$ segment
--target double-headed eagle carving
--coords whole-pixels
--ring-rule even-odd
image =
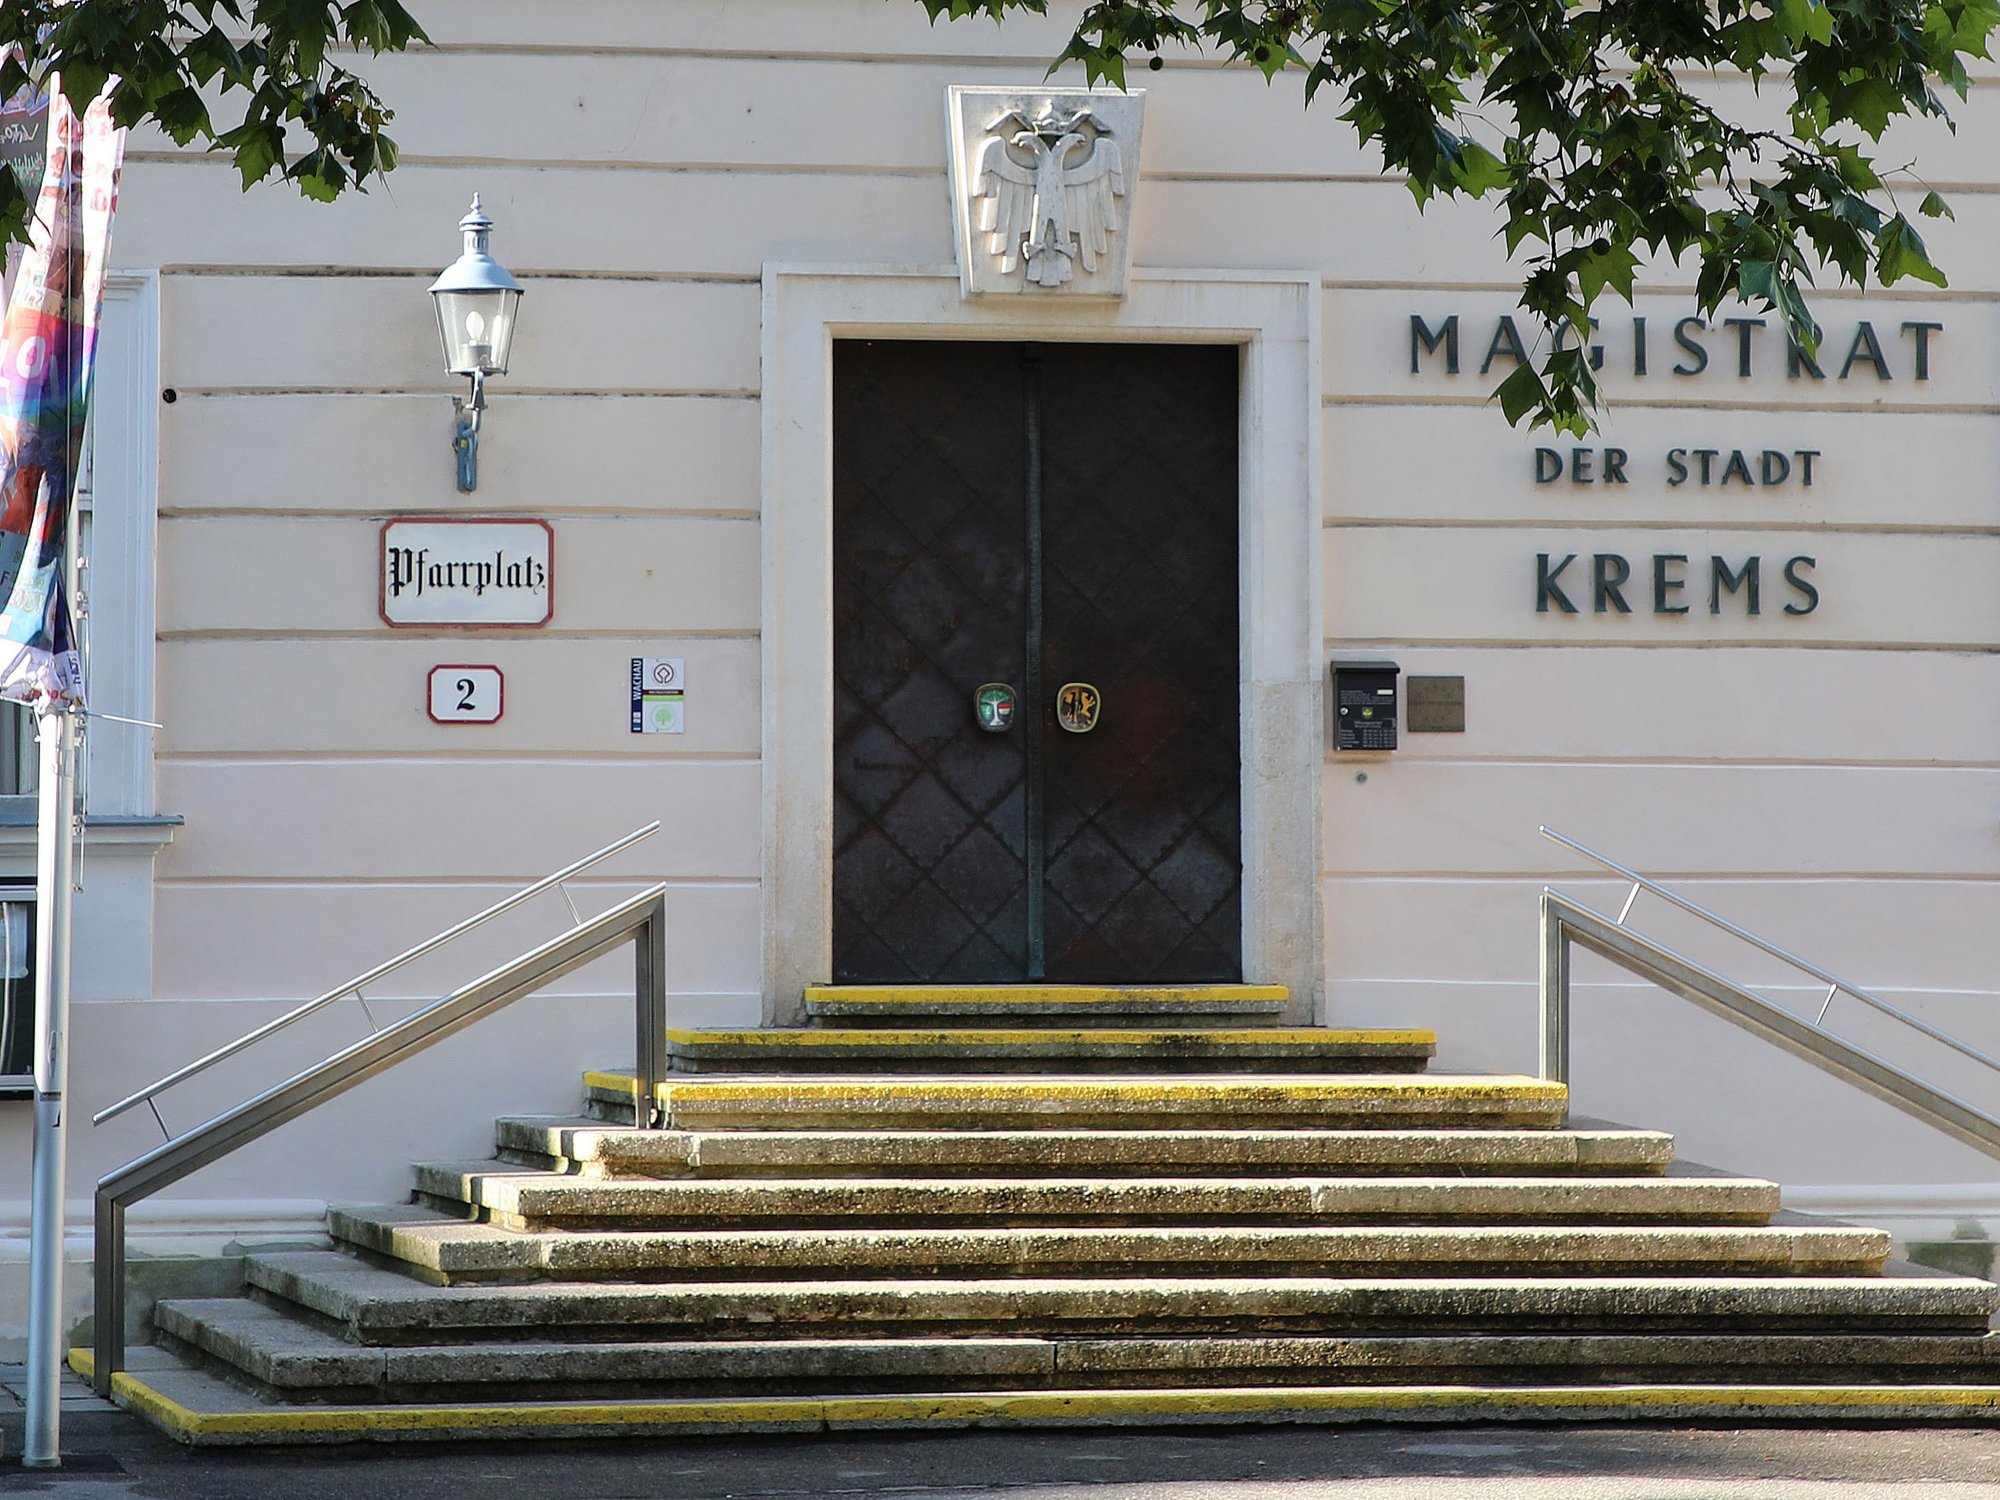
[[[1087,107],[1061,116],[1046,107],[1037,118],[1013,109],[990,124],[975,176],[975,195],[980,201],[979,233],[985,235],[987,252],[1001,258],[1002,270],[1011,273],[1025,261],[1027,282],[1049,288],[1071,282],[1079,258],[1086,272],[1096,271],[1098,258],[1107,254],[1119,220],[1115,199],[1126,193],[1119,147]]]

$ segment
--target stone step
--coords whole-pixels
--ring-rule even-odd
[[[814,1020],[833,1020],[848,1025],[978,1025],[1000,1020],[1024,1025],[1090,1023],[1129,1024],[1136,1020],[1178,1025],[1238,1024],[1247,1019],[1280,1017],[1290,993],[1283,985],[1220,984],[1145,986],[1100,986],[1049,984],[1004,984],[996,985],[809,985],[804,992],[805,1011]]]
[[[194,1447],[447,1442],[487,1445],[507,1439],[601,1443],[619,1439],[916,1429],[942,1431],[982,1427],[1081,1428],[1255,1423],[1333,1426],[1365,1422],[1415,1424],[1639,1421],[1743,1425],[1759,1423],[1890,1424],[2000,1422],[2000,1385],[1924,1378],[1920,1365],[1900,1383],[1886,1383],[1865,1366],[1845,1378],[1695,1379],[1652,1378],[1609,1384],[1573,1377],[1552,1380],[1249,1384],[1227,1387],[1157,1385],[1115,1389],[1065,1382],[1029,1389],[932,1389],[874,1394],[629,1395],[568,1401],[508,1395],[471,1402],[281,1402],[188,1364],[164,1350],[140,1349],[117,1397],[173,1438]],[[89,1350],[72,1350],[72,1364],[87,1378],[93,1365]],[[1748,1344],[1749,1334],[1720,1343]]]
[[[1673,1138],[1665,1132],[1577,1127],[1559,1130],[1309,1130],[1098,1130],[1046,1129],[945,1132],[931,1130],[729,1131],[643,1130],[578,1118],[510,1117],[497,1121],[495,1145],[505,1159],[598,1175],[638,1177],[912,1175],[1110,1175],[1160,1172],[1180,1176],[1283,1172],[1502,1174],[1579,1173],[1634,1175],[1663,1172],[1673,1159]]]
[[[218,1363],[281,1399],[425,1401],[565,1396],[739,1396],[752,1393],[928,1391],[1060,1387],[1331,1385],[1386,1381],[1712,1379],[1834,1379],[1862,1374],[1910,1379],[2000,1377],[2000,1334],[1644,1334],[1055,1339],[1042,1337],[736,1339],[727,1341],[559,1341],[533,1338],[491,1345],[362,1346],[264,1303],[230,1298],[162,1302],[155,1313],[159,1327],[177,1347]]]
[[[1570,1221],[1689,1222],[1709,1225],[1763,1223],[1779,1206],[1779,1189],[1767,1180],[1718,1177],[1510,1177],[948,1178],[625,1179],[545,1172],[490,1162],[415,1164],[416,1193],[433,1206],[471,1205],[496,1222],[513,1227],[712,1227],[782,1220],[791,1225],[946,1224],[996,1220],[1005,1224],[1328,1222],[1476,1221],[1486,1223],[1553,1223]]]
[[[1032,1077],[892,1077],[860,1074],[778,1078],[747,1075],[670,1079],[656,1089],[668,1126],[686,1129],[912,1127],[943,1129],[1121,1126],[1215,1127],[1442,1126],[1560,1126],[1568,1095],[1562,1084],[1524,1077],[1386,1074],[1309,1077],[1246,1075],[1040,1075]],[[584,1081],[593,1110],[629,1124],[635,1083],[628,1073],[590,1072]]]
[[[521,1231],[406,1206],[330,1209],[328,1226],[335,1239],[440,1280],[846,1276],[879,1277],[1184,1274],[1192,1269],[1267,1274],[1337,1276],[1508,1274],[1857,1275],[1878,1272],[1889,1253],[1889,1237],[1880,1231],[1814,1223],[1728,1228],[1672,1226],[1122,1227],[893,1229],[853,1228],[650,1231]]]
[[[1082,1030],[1051,1026],[1000,1030],[987,1027],[817,1027],[795,1028],[675,1030],[667,1037],[671,1066],[677,1073],[822,1072],[866,1068],[883,1072],[1027,1073],[1090,1070],[1158,1070],[1315,1073],[1421,1071],[1435,1052],[1435,1034],[1416,1030],[1342,1030],[1314,1027],[1107,1028]]]
[[[354,1342],[404,1345],[512,1336],[629,1339],[961,1334],[1137,1336],[1435,1332],[1528,1333],[1729,1331],[1982,1332],[1994,1310],[1996,1289],[1986,1282],[1940,1274],[1873,1277],[1262,1278],[1258,1277],[642,1283],[425,1284],[331,1250],[255,1254],[244,1259],[245,1283],[266,1296],[307,1309]]]

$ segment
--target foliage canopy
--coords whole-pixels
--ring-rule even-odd
[[[1706,312],[1737,296],[1776,312],[1792,337],[1810,350],[1817,342],[1805,291],[1822,267],[1853,283],[1945,282],[1893,188],[1909,171],[1880,162],[1881,136],[1899,118],[1947,117],[1942,91],[1966,96],[1968,60],[1984,58],[2000,0],[1131,0],[1088,0],[1060,62],[1080,62],[1090,81],[1124,85],[1128,59],[1193,47],[1276,74],[1301,70],[1308,101],[1325,92],[1422,205],[1441,193],[1499,202],[1508,252],[1525,251],[1522,303],[1531,315],[1576,337],[1544,339],[1540,364],[1519,367],[1496,392],[1508,418],[1581,431],[1591,424],[1598,389],[1585,352],[1590,308],[1607,291],[1628,297],[1643,253],[1695,264],[1698,301]],[[155,123],[177,142],[230,153],[247,186],[277,174],[313,199],[330,200],[396,164],[388,107],[345,61],[428,40],[397,0],[0,0],[0,98],[55,69],[79,106],[113,79],[112,108],[121,124]],[[1730,114],[1708,83],[1732,70],[1782,100],[1782,126]],[[1046,11],[1049,0],[919,0],[935,19]],[[20,237],[29,207],[10,173],[0,172],[0,239]],[[1916,217],[1948,215],[1943,198],[1921,190]]]
[[[1124,86],[1128,59],[1178,47],[1203,49],[1276,75],[1301,70],[1308,102],[1325,92],[1422,205],[1441,194],[1498,200],[1508,252],[1526,251],[1522,306],[1561,337],[1545,338],[1539,367],[1523,363],[1496,391],[1508,419],[1580,432],[1590,427],[1599,392],[1586,354],[1590,308],[1606,290],[1630,298],[1642,252],[1694,263],[1704,313],[1737,296],[1779,316],[1791,337],[1812,352],[1818,339],[1804,292],[1822,267],[1853,283],[1946,282],[1897,196],[1877,146],[1889,125],[1905,117],[1949,118],[1939,91],[1967,95],[1967,60],[1984,58],[2000,0],[1186,0],[1091,0],[1058,62],[1081,62],[1090,80]],[[1716,103],[1715,73],[1734,70],[1783,103],[1782,127],[1734,116]],[[921,0],[933,18],[1047,11],[1047,0]],[[1950,214],[1942,196],[1919,185],[1918,217]]]
[[[325,202],[395,166],[396,149],[384,130],[393,113],[342,58],[404,48],[428,38],[398,0],[0,0],[0,98],[7,98],[58,70],[64,95],[80,110],[113,80],[110,105],[119,124],[154,123],[180,145],[200,145],[231,153],[247,187],[277,172],[311,198]],[[23,237],[30,208],[12,174],[0,170],[0,243]],[[210,102],[241,108],[240,118],[218,125]],[[303,133],[304,149],[288,149],[287,128]]]

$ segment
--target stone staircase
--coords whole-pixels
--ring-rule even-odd
[[[207,1444],[1017,1423],[1628,1417],[2000,1418],[2000,1339],[1988,1332],[1997,1290],[1983,1281],[1889,1265],[1881,1232],[1783,1214],[1774,1184],[1680,1167],[1661,1133],[1564,1122],[1565,1090],[1530,1078],[1432,1075],[1428,1033],[1281,1027],[1282,990],[1234,985],[1187,990],[813,990],[803,1029],[674,1033],[664,1129],[633,1129],[629,1076],[588,1074],[584,1118],[500,1120],[495,1160],[418,1164],[410,1204],[333,1210],[333,1249],[249,1256],[243,1297],[160,1302],[157,1349],[137,1350],[117,1394],[179,1437]]]

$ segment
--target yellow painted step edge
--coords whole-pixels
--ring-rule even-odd
[[[906,1078],[874,1076],[854,1078],[789,1077],[762,1079],[692,1077],[661,1082],[656,1092],[664,1100],[678,1093],[695,1100],[836,1099],[862,1094],[888,1099],[935,1098],[1010,1100],[1025,1097],[1074,1102],[1116,1098],[1174,1102],[1271,1097],[1305,1101],[1343,1101],[1390,1095],[1407,1099],[1487,1098],[1517,1102],[1560,1102],[1567,1098],[1567,1086],[1551,1081],[1509,1076],[1453,1078],[1413,1074],[1355,1075],[1336,1077],[1205,1076],[1199,1079],[1114,1078],[1082,1080],[1058,1076]],[[583,1075],[586,1087],[630,1094],[636,1081],[631,1074],[592,1070]]]
[[[1312,1027],[1266,1027],[1262,1028],[1204,1028],[1196,1030],[1134,1029],[1093,1029],[1083,1030],[958,1028],[922,1030],[830,1029],[677,1029],[666,1032],[668,1042],[679,1045],[726,1045],[780,1049],[847,1046],[906,1047],[977,1044],[1014,1046],[1141,1045],[1181,1041],[1232,1046],[1330,1044],[1393,1047],[1436,1046],[1436,1033],[1426,1029],[1336,1029]]]
[[[973,986],[937,985],[814,985],[804,987],[805,1000],[865,1004],[1101,1004],[1122,1001],[1141,1001],[1174,1004],[1229,1002],[1284,1002],[1290,998],[1288,986],[1243,984],[1124,986],[1002,984]]]
[[[382,1433],[680,1426],[820,1429],[824,1427],[1059,1423],[1143,1419],[1250,1421],[1273,1414],[1420,1420],[1532,1411],[1637,1416],[1695,1412],[1814,1416],[1845,1410],[1864,1420],[1877,1411],[1942,1420],[2000,1419],[2000,1386],[1785,1386],[1393,1387],[1186,1389],[804,1397],[767,1397],[598,1403],[471,1404],[412,1407],[281,1407],[245,1412],[199,1412],[175,1402],[127,1371],[113,1377],[113,1399],[177,1437],[350,1435],[359,1439]],[[72,1349],[69,1363],[85,1379],[94,1367],[90,1350]]]

